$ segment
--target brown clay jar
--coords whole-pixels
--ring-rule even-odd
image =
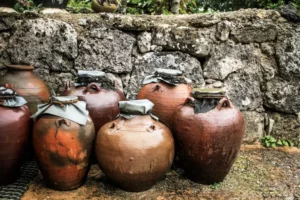
[[[182,105],[189,96],[192,88],[188,83],[171,84],[165,81],[159,81],[157,82],[153,82],[145,84],[140,90],[137,96],[137,99],[147,99],[154,103],[153,114],[155,115],[164,123],[171,129],[172,123],[172,117],[174,112],[178,106]],[[158,74],[159,77],[159,73]]]
[[[66,117],[54,115],[59,112],[55,111],[50,114],[45,111],[36,117],[34,125],[33,136],[33,144],[37,160],[46,185],[51,188],[57,190],[71,190],[76,188],[83,184],[84,182],[90,167],[90,158],[95,138],[94,126],[92,121],[89,116],[87,116],[85,126],[69,119],[68,116],[76,117],[78,113],[70,111]],[[67,106],[64,101],[60,106]],[[77,104],[75,110],[79,108]],[[66,110],[70,110],[69,106]]]
[[[28,139],[29,135],[30,117],[30,112],[26,105],[25,106],[26,101],[22,97],[18,97],[13,96],[8,98],[6,94],[5,96],[2,92],[8,88],[0,86],[0,178],[0,186],[6,185],[12,183],[18,178],[23,156],[26,150],[26,146]],[[9,101],[15,101],[18,98],[22,98],[24,102],[24,106],[23,103],[16,105],[6,105],[6,102],[9,98]]]
[[[27,102],[27,106],[33,115],[37,110],[37,105],[41,103],[45,103],[49,101],[50,96],[50,92],[46,84],[37,76],[33,73],[33,69],[35,69],[31,66],[15,65],[7,65],[7,72],[4,76],[0,77],[0,84],[8,84],[13,86],[16,91],[20,96],[24,97]]]
[[[174,135],[180,164],[184,169],[187,175],[191,180],[207,184],[211,184],[223,181],[223,180],[230,170],[239,151],[245,131],[245,122],[242,114],[230,101],[225,95],[216,93],[215,91],[199,90],[195,90],[192,97],[187,100],[186,104],[179,108],[177,110],[174,115],[173,128],[172,130]],[[209,93],[213,91],[213,95]]]
[[[87,109],[94,123],[96,134],[102,126],[106,123],[115,119],[115,118],[120,112],[118,105],[119,101],[125,100],[125,97],[122,92],[116,89],[106,89],[102,87],[97,83],[93,82],[94,83],[88,83],[86,82],[77,86],[71,86],[70,81],[66,82],[65,90],[61,94],[61,96],[77,96],[80,101],[85,101],[87,105]],[[104,77],[105,73],[102,72]]]
[[[174,143],[172,135],[170,131],[165,125],[154,119],[148,114],[143,114],[146,109],[139,113],[137,112],[131,117],[132,112],[129,107],[125,105],[121,110],[120,116],[115,120],[104,125],[100,130],[97,135],[95,147],[95,152],[99,166],[106,176],[124,190],[136,192],[143,191],[149,189],[159,180],[163,177],[170,167],[172,163],[174,155]],[[122,114],[122,110],[128,113]],[[133,103],[138,101],[129,101]],[[142,107],[140,104],[136,107]]]

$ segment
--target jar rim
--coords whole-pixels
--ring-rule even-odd
[[[7,65],[6,63],[6,66],[8,70],[12,69],[12,70],[27,71],[31,71],[35,68],[33,66],[29,65]]]

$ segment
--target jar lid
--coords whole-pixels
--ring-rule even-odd
[[[152,102],[147,99],[143,99],[141,100],[122,101],[119,101],[120,115],[121,116],[127,119],[129,119],[139,115],[151,115],[154,119],[158,120],[158,118],[151,114],[152,109],[154,105]]]
[[[195,98],[202,98],[217,97],[215,98],[221,97],[225,97],[225,95],[226,91],[224,89],[216,88],[194,88],[191,93],[191,95]]]
[[[151,83],[156,83],[162,81],[168,84],[175,86],[179,84],[183,83],[187,84],[192,82],[191,80],[186,78],[183,76],[183,72],[179,70],[169,69],[160,68],[156,68],[153,75],[146,76],[142,82],[143,86],[144,85]]]
[[[0,105],[6,107],[20,107],[26,104],[28,102],[22,97],[18,96],[16,92],[12,89],[5,86],[0,86]]]
[[[9,65],[5,64],[8,70],[12,69],[10,70],[28,71],[32,71],[34,68],[33,66],[27,65]]]
[[[49,103],[45,104],[39,104],[38,106],[38,110],[35,114],[30,117],[35,118],[36,118],[45,114],[55,115],[56,116],[71,120],[81,125],[85,125],[88,119],[88,115],[89,113],[86,109],[86,103],[83,101],[78,101],[78,97],[74,96],[60,96],[58,97],[51,97],[51,99]]]
[[[90,71],[82,70],[78,70],[78,77],[87,77],[91,78],[104,77],[106,76],[106,73],[102,71]]]

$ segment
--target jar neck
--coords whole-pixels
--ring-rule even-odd
[[[189,101],[189,105],[193,107],[194,108],[194,112],[195,114],[202,113],[206,113],[216,108],[216,107],[222,98],[226,97],[224,96],[206,96],[208,97],[198,98],[200,97],[195,98],[194,97],[192,101]]]

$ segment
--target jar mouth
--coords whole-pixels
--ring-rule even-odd
[[[6,66],[8,70],[12,70],[27,71],[31,71],[35,68],[33,66],[27,65],[6,65]]]

